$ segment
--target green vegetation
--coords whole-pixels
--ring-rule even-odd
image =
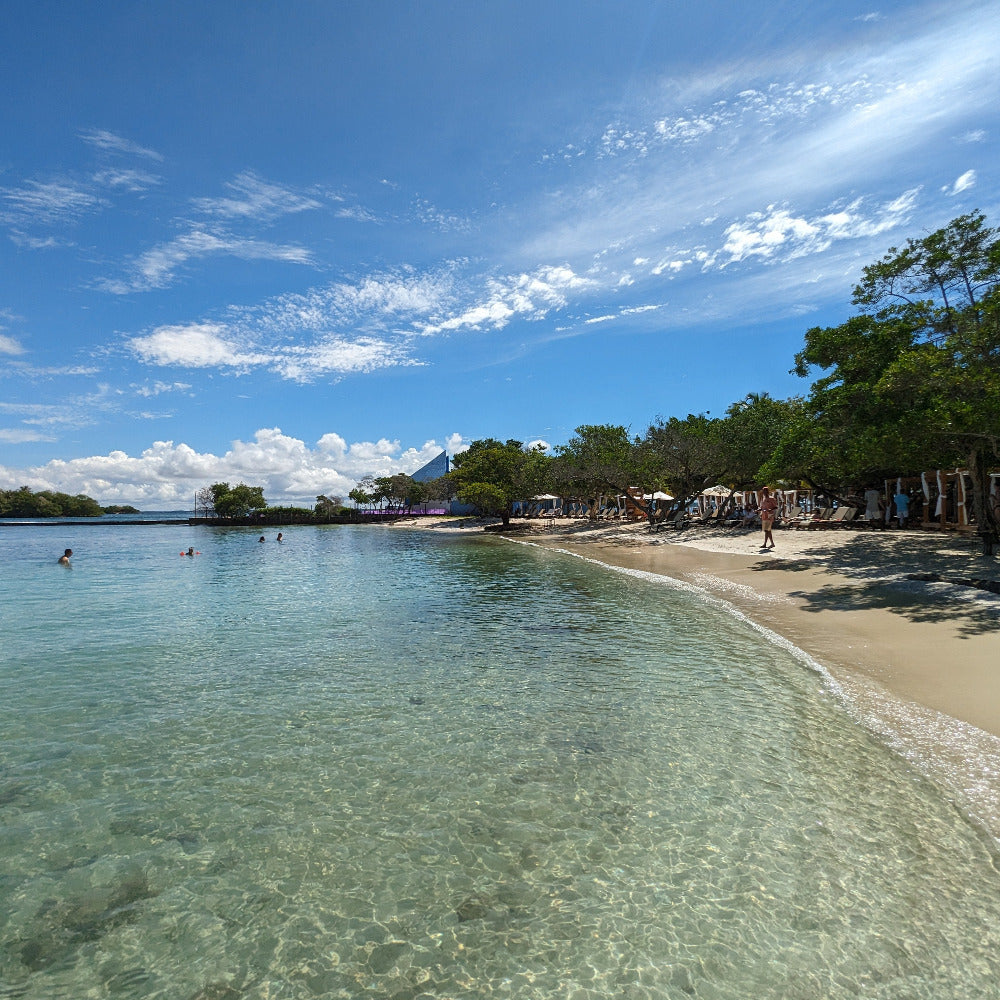
[[[263,495],[263,487],[253,487],[240,483],[231,488],[228,483],[216,483],[209,487],[212,505],[217,516],[225,518],[245,518],[262,512],[268,507]]]
[[[0,517],[19,518],[99,517],[106,511],[94,500],[82,494],[73,496],[64,493],[47,490],[34,492],[25,486],[15,491],[0,491]]]
[[[286,515],[301,523],[349,516],[368,505],[396,514],[455,496],[508,525],[515,503],[548,492],[589,500],[597,508],[603,496],[629,495],[636,507],[650,512],[644,496],[661,490],[675,498],[663,517],[682,509],[706,488],[722,484],[734,491],[762,484],[795,488],[805,485],[835,498],[882,484],[883,480],[939,469],[967,469],[972,483],[972,515],[988,555],[999,537],[997,512],[990,501],[990,470],[1000,465],[1000,230],[988,227],[981,212],[973,212],[926,236],[889,249],[882,259],[864,268],[852,298],[859,311],[838,326],[808,329],[793,371],[814,380],[807,395],[784,400],[754,393],[731,405],[722,418],[701,414],[656,419],[641,436],[620,425],[582,425],[552,456],[513,440],[481,439],[455,458],[452,473],[428,484],[403,474],[362,479],[348,495],[355,508],[344,508],[340,497],[317,496],[315,509],[268,508],[261,487],[218,483],[198,492],[197,506],[220,517],[274,519]],[[25,488],[0,494],[0,517],[96,516],[103,512],[93,499]]]
[[[991,504],[989,470],[1000,464],[1000,231],[987,227],[982,213],[974,212],[923,238],[909,240],[902,249],[891,248],[881,260],[865,268],[852,300],[861,311],[836,327],[809,329],[794,369],[801,377],[818,377],[806,397],[784,400],[753,394],[732,405],[721,419],[697,414],[656,420],[641,437],[618,425],[584,425],[551,457],[533,455],[515,441],[480,440],[456,460],[451,479],[459,498],[508,522],[512,503],[551,490],[599,503],[602,494],[629,494],[640,509],[647,509],[642,496],[659,489],[675,497],[670,513],[680,509],[707,487],[726,483],[733,491],[766,482],[780,486],[808,486],[834,496],[880,484],[886,479],[942,468],[967,468],[972,484],[972,512],[987,555],[999,537],[996,511]]]
[[[472,504],[484,513],[501,517],[503,526],[507,528],[516,501],[528,499],[545,490],[551,479],[550,461],[539,449],[525,448],[521,441],[509,440],[503,443],[493,438],[474,442],[467,451],[456,456],[450,478],[458,497],[462,502]]]

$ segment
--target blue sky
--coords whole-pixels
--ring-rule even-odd
[[[807,328],[845,320],[859,270],[894,246],[978,207],[997,225],[1000,128],[1000,5],[994,2],[862,4],[851,2],[483,2],[59,3],[10,0],[0,48],[0,488],[51,488],[154,509],[190,506],[195,489],[222,480],[263,485],[270,502],[312,502],[317,494],[345,494],[362,475],[413,471],[436,453],[485,436],[563,444],[581,423],[621,423],[641,433],[655,417],[724,410],[750,391],[788,397],[808,390],[789,370]]]

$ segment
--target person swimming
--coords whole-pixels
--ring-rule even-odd
[[[66,548],[63,555],[57,561],[59,565],[71,566],[71,557],[73,554],[72,548]]]

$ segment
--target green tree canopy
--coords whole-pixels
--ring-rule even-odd
[[[973,512],[987,552],[998,536],[996,517],[989,502],[989,466],[1000,460],[1000,231],[987,227],[982,213],[973,212],[922,238],[908,240],[903,249],[891,248],[882,259],[864,269],[852,301],[864,311],[839,326],[808,330],[805,346],[796,358],[796,369],[802,376],[823,369],[805,404],[807,415],[784,440],[776,461],[810,468],[811,475],[874,482],[884,473],[915,473],[929,468],[965,465],[973,482]]]
[[[775,400],[768,394],[752,393],[729,407],[718,429],[721,436],[722,456],[724,471],[721,481],[729,484],[735,489],[748,489],[767,481],[777,481],[786,477],[773,475],[768,466],[779,442],[792,425],[802,408],[802,400]]]
[[[226,518],[243,518],[264,510],[267,506],[263,493],[263,486],[249,486],[241,482],[231,489],[228,483],[216,483],[209,487],[212,494],[214,510],[218,516]]]
[[[552,470],[555,487],[567,494],[590,499],[606,492],[617,495],[635,491],[640,499],[649,481],[638,439],[633,437],[625,426],[617,425],[582,425],[576,429],[573,437],[565,444],[557,448]]]
[[[726,455],[720,421],[705,415],[690,414],[684,418],[659,419],[649,427],[641,443],[644,464],[650,469],[655,477],[674,498],[674,510],[682,509],[703,490],[722,481],[726,470]]]
[[[104,513],[103,508],[92,498],[83,494],[71,495],[62,492],[49,490],[34,492],[25,485],[18,490],[0,491],[0,517],[22,518],[97,517]]]
[[[523,447],[523,443],[512,439],[504,442],[493,439],[475,440],[467,451],[455,456],[450,477],[460,500],[473,505],[483,513],[501,518],[504,528],[508,527],[515,502],[528,499],[547,490],[550,479],[551,460],[540,449]]]

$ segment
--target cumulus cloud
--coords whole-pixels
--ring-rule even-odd
[[[217,481],[244,482],[262,486],[268,502],[312,504],[318,494],[345,496],[363,476],[414,472],[445,449],[452,455],[463,449],[461,434],[450,434],[442,445],[433,439],[405,449],[397,439],[349,443],[335,432],[327,432],[312,446],[275,428],[258,429],[251,441],[236,440],[224,454],[202,453],[184,443],[157,440],[136,457],[118,449],[103,455],[56,461],[25,469],[0,468],[0,488],[11,489],[27,484],[33,489],[52,489],[74,494],[83,492],[102,503],[127,502],[151,509],[190,508],[195,491]]]
[[[194,368],[221,368],[242,374],[258,368],[272,371],[287,379],[305,382],[326,374],[343,375],[414,363],[402,346],[372,337],[360,337],[350,340],[334,335],[325,336],[309,344],[273,344],[265,349],[249,342],[245,331],[212,322],[160,327],[148,335],[131,338],[127,344],[138,358],[148,364]]]
[[[177,365],[196,368],[215,366],[244,367],[255,363],[253,356],[245,356],[239,348],[227,340],[224,328],[219,325],[203,323],[160,327],[148,336],[134,338],[129,342],[133,350],[143,361],[163,365]]]

